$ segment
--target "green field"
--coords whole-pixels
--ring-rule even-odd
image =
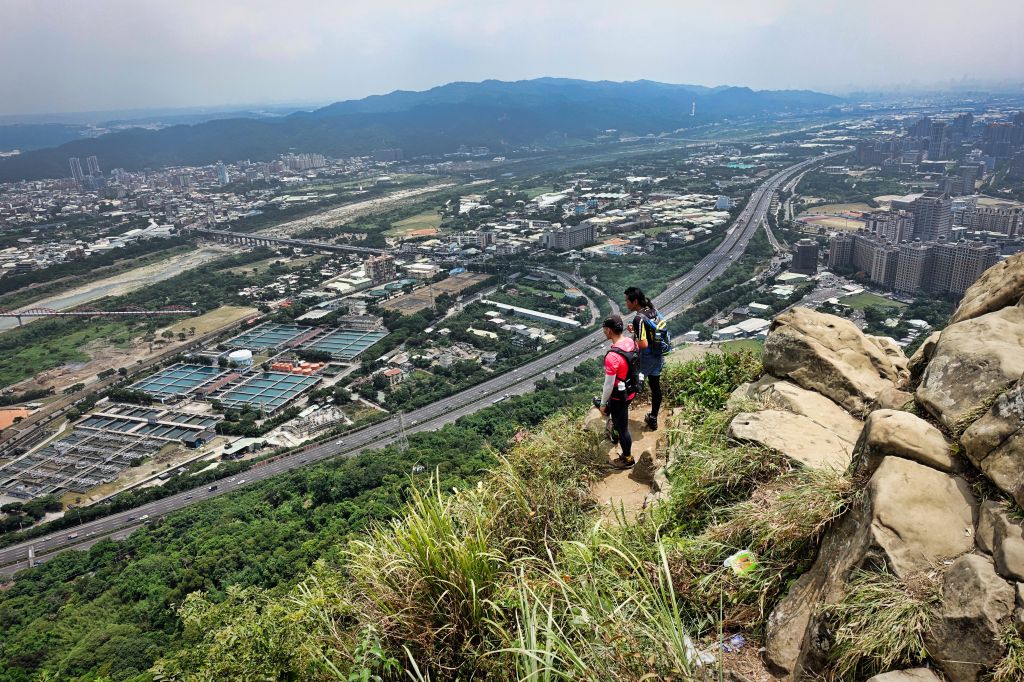
[[[868,292],[863,292],[855,295],[845,297],[840,299],[841,304],[847,305],[856,310],[862,310],[867,307],[872,306],[891,307],[902,308],[907,306],[903,303],[875,294]]]
[[[40,334],[31,335],[19,334],[16,330],[8,334],[8,341],[24,338],[24,344],[9,343],[0,353],[0,386],[6,386],[30,377],[44,370],[70,362],[84,362],[91,359],[79,349],[94,339],[116,340],[130,337],[129,326],[121,322],[92,323],[91,325],[67,334],[57,334],[44,339]],[[42,323],[36,322],[33,327],[24,328],[34,332],[42,332]]]
[[[388,236],[404,236],[419,230],[432,229],[438,229],[441,224],[441,217],[435,208],[414,215],[399,221],[395,222],[391,228],[384,233]]]
[[[763,341],[754,339],[738,339],[724,342],[720,346],[723,351],[730,352],[751,351],[757,355],[761,355],[763,351],[764,345]]]
[[[531,200],[543,194],[549,193],[553,191],[551,186],[540,186],[536,187],[532,187],[522,190]]]

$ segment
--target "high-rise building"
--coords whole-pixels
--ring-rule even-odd
[[[916,293],[922,288],[922,284],[930,279],[931,269],[931,247],[919,241],[900,244],[898,262],[893,286],[896,291],[904,293]]]
[[[87,159],[87,166],[89,175],[96,177],[100,176],[101,173],[97,157],[95,156],[88,156]]]
[[[903,241],[913,233],[914,216],[911,212],[903,210],[890,210],[888,211],[876,211],[862,215],[867,231],[880,240],[897,244]]]
[[[960,296],[988,269],[997,263],[999,258],[999,249],[994,245],[977,242],[961,242],[956,245],[954,265],[947,291]]]
[[[949,127],[947,123],[939,121],[931,123],[930,132],[928,138],[928,158],[934,160],[943,159],[947,158],[949,149]]]
[[[935,243],[927,245],[931,248],[930,267],[926,277],[921,282],[922,288],[928,292],[940,294],[949,291],[949,285],[953,275],[957,252],[957,244],[941,240]]]
[[[225,185],[229,183],[229,177],[227,169],[224,163],[218,162],[216,169],[218,181],[221,185]]]
[[[596,242],[596,226],[586,221],[573,226],[564,226],[558,229],[544,230],[541,239],[541,245],[546,248],[558,251],[578,249]]]
[[[830,240],[829,248],[828,267],[833,270],[847,268],[852,265],[852,260],[854,237],[851,233],[843,232],[838,232]]]
[[[965,164],[960,167],[960,176],[963,182],[963,194],[971,195],[975,193],[976,185],[977,181],[981,175],[981,169],[976,165],[971,165]]]
[[[811,239],[801,239],[794,245],[794,255],[791,267],[791,271],[802,274],[813,275],[817,273],[818,255],[818,245],[816,241]]]
[[[75,157],[69,158],[69,163],[73,179],[80,186],[83,184],[84,176],[79,158]]]
[[[1024,208],[1014,204],[976,205],[966,212],[962,219],[962,224],[970,230],[975,231],[999,233],[1011,238],[1024,234]]]
[[[370,256],[364,263],[364,270],[367,276],[376,284],[386,283],[396,279],[396,268],[394,258],[386,254],[375,256]]]
[[[919,196],[910,203],[910,210],[914,215],[913,238],[924,241],[935,241],[941,237],[949,238],[952,222],[952,203],[948,195],[941,192],[929,191]]]

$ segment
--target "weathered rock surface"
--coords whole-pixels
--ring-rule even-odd
[[[788,378],[803,387],[826,396],[856,416],[864,415],[871,409],[882,390],[899,385],[905,377],[905,365],[897,365],[885,350],[867,337],[848,320],[797,306],[780,315],[773,321],[765,344],[763,360],[766,371],[774,376]]]
[[[754,382],[741,385],[730,398],[730,404],[737,405],[744,401],[756,402],[767,409],[781,410],[804,416],[808,418],[850,444],[855,444],[859,437],[863,424],[834,402],[818,393],[803,388],[793,383],[766,374]]]
[[[996,516],[1000,511],[1000,505],[996,502],[991,500],[987,500],[981,503],[979,510],[979,514],[975,536],[976,544],[979,549],[988,554],[993,554],[995,543],[995,532]]]
[[[1018,381],[1016,386],[999,396],[988,412],[972,424],[964,433],[961,440],[968,458],[985,473],[994,484],[1014,497],[1018,504],[1024,505],[1024,382]]]
[[[886,457],[870,479],[866,497],[826,533],[813,567],[797,580],[768,618],[765,659],[774,670],[796,680],[798,670],[819,671],[827,665],[828,651],[819,648],[830,639],[817,631],[821,625],[815,615],[821,606],[840,600],[845,591],[845,582],[853,569],[868,563],[885,563],[901,576],[933,570],[945,559],[956,557],[974,549],[974,519],[978,505],[964,480],[897,456]]]
[[[998,509],[991,515],[993,532],[992,553],[995,563],[997,572],[1006,579],[1017,581],[1024,580],[1024,529],[1019,522],[1013,521],[1004,510]]]
[[[942,678],[933,671],[927,668],[915,668],[905,670],[893,671],[873,676],[866,681],[868,682],[942,682]]]
[[[880,392],[876,399],[876,404],[879,409],[906,410],[912,407],[914,398],[913,394],[893,387],[884,389]]]
[[[806,466],[818,469],[830,468],[839,471],[845,470],[851,463],[853,446],[849,441],[842,440],[834,433],[807,417],[780,410],[765,410],[760,412],[736,414],[729,426],[728,435],[736,440],[752,442],[777,451]]]
[[[910,374],[909,369],[909,360],[905,355],[902,349],[893,338],[884,336],[866,335],[866,338],[877,346],[886,356],[892,363],[898,374],[898,379],[895,383],[898,385],[905,385],[909,379]]]
[[[973,550],[977,503],[964,480],[909,460],[896,457],[886,457],[878,467],[868,485],[872,511],[871,528],[874,542],[883,549],[894,571],[901,576],[931,569],[942,559],[953,557]]]
[[[918,402],[952,431],[961,433],[989,402],[1012,386],[1024,373],[1024,308],[1006,308],[955,324],[942,331],[934,352],[915,394]]]
[[[866,420],[856,451],[858,466],[869,472],[874,470],[885,456],[891,455],[908,459],[945,472],[952,472],[956,465],[951,448],[940,431],[924,420],[908,412],[881,408],[871,413]]]
[[[998,576],[990,560],[981,556],[972,554],[963,556],[956,560],[945,573],[939,613],[925,635],[926,646],[931,656],[942,668],[947,677],[953,682],[976,682],[985,670],[999,661],[1005,650],[999,639],[1003,621],[1011,615],[1015,598],[1014,589],[1004,580]]]
[[[923,343],[911,357],[908,364],[910,375],[910,385],[916,386],[923,374],[933,354],[941,335],[941,331],[935,331],[927,337]]]
[[[965,293],[957,309],[951,319],[951,324],[974,318],[1008,306],[1014,306],[1024,295],[1024,253],[1018,253],[988,269]]]

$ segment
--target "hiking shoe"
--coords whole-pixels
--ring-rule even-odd
[[[657,430],[658,426],[657,418],[649,413],[645,416],[644,421],[647,427],[652,430]]]
[[[625,458],[621,456],[611,461],[609,464],[612,468],[623,470],[632,468],[636,463],[633,457]]]

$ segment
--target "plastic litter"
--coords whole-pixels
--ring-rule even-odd
[[[732,569],[735,575],[740,576],[744,576],[756,570],[759,566],[754,554],[749,550],[740,550],[728,557],[724,562],[725,567]]]

